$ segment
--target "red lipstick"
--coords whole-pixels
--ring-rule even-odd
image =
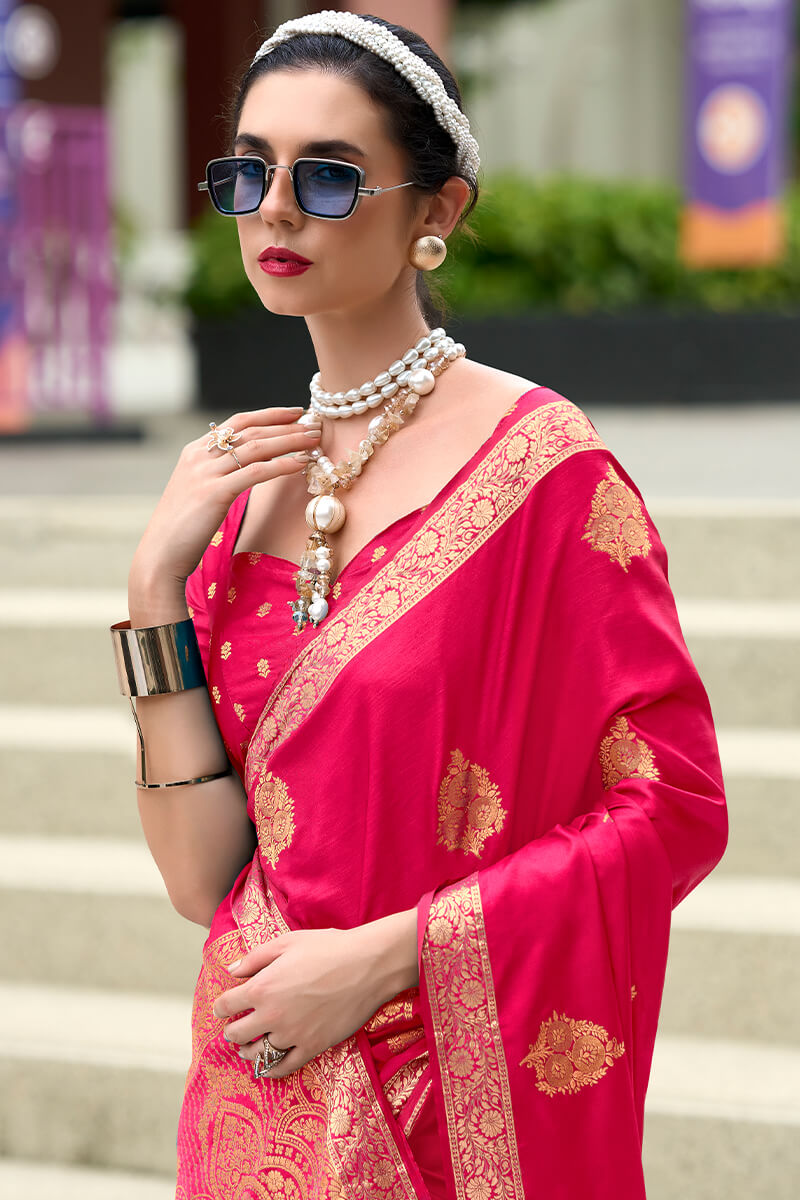
[[[258,259],[261,269],[270,275],[279,276],[295,276],[303,273],[314,263],[286,247],[269,246],[259,254]]]

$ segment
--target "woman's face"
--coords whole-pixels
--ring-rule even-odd
[[[266,308],[274,313],[306,316],[323,312],[368,311],[396,282],[401,272],[407,272],[409,293],[413,297],[415,269],[408,264],[407,255],[414,233],[418,193],[410,187],[374,197],[361,197],[354,213],[344,220],[323,220],[302,213],[295,200],[289,171],[277,170],[258,212],[236,218],[245,272]],[[255,81],[245,97],[233,150],[237,154],[256,154],[269,163],[292,164],[297,157],[332,158],[362,166],[366,173],[365,186],[390,186],[408,180],[403,152],[387,137],[382,112],[358,85],[342,77],[315,70],[277,70]],[[292,276],[268,275],[259,264],[259,254],[270,246],[289,248],[314,264],[301,274]],[[340,141],[352,144],[357,150],[333,144]]]

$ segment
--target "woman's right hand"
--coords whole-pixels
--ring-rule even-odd
[[[241,470],[230,452],[215,447],[208,451],[209,432],[186,444],[135,552],[128,578],[129,606],[164,601],[167,607],[183,603],[186,582],[238,494],[258,483],[281,476],[300,473],[308,461],[308,452],[319,444],[319,425],[296,425],[303,408],[268,408],[234,415],[222,423],[241,435],[233,445]]]

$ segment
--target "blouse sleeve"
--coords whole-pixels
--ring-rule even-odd
[[[474,874],[424,896],[418,906],[420,990],[443,1141],[467,1192],[479,1174],[499,1183],[485,1195],[517,1196],[515,1180],[524,1179],[546,1195],[644,1197],[641,1152],[644,1103],[664,978],[672,908],[713,868],[727,844],[727,822],[720,764],[708,698],[684,642],[667,576],[667,556],[637,490],[615,458],[605,450],[577,456],[553,472],[546,486],[553,568],[543,583],[542,561],[530,586],[548,590],[543,616],[549,635],[537,663],[552,712],[547,736],[572,757],[560,778],[581,781],[569,805],[575,815]]]

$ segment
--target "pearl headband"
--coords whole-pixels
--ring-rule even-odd
[[[432,108],[437,121],[452,138],[458,150],[458,166],[475,178],[480,166],[478,144],[471,133],[468,119],[448,94],[438,73],[388,29],[353,13],[328,10],[319,12],[285,22],[279,26],[271,37],[264,41],[254,57],[250,67],[281,43],[301,34],[333,34],[347,39],[371,51],[391,64]]]

